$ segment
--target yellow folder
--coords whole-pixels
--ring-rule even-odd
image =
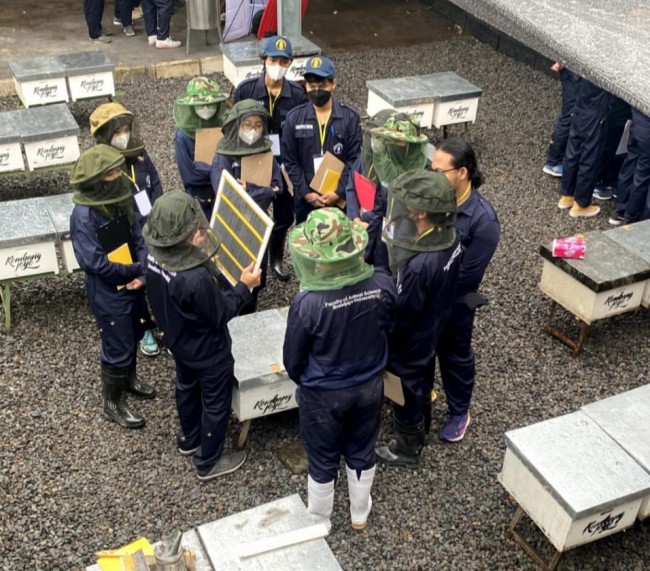
[[[119,247],[111,252],[107,256],[110,262],[121,264],[128,265],[133,263],[133,261],[128,244],[125,243]]]

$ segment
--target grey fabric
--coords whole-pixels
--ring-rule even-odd
[[[533,2],[518,0],[450,0],[455,4],[472,15],[555,61],[560,61],[569,69],[623,99],[646,114],[650,114],[650,76],[647,72],[650,67],[650,50],[647,45],[650,34],[650,4],[636,0],[537,0]]]

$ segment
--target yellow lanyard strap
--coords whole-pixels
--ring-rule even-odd
[[[277,101],[277,100],[281,94],[281,89],[275,96],[275,98],[271,93],[271,92],[267,87],[267,91],[269,98],[269,110],[271,118],[273,118],[273,114],[275,105]]]
[[[140,190],[136,182],[134,167],[135,166],[131,165],[131,176],[128,175],[128,173],[124,172],[123,173],[131,183],[135,186],[137,192],[138,191]]]
[[[331,114],[331,110],[324,124],[322,126],[317,116],[317,121],[319,129],[320,142],[321,146],[321,155],[323,155],[323,150],[326,137],[327,133],[327,128]]]

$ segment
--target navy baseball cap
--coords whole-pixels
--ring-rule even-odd
[[[289,59],[293,59],[292,52],[292,43],[285,37],[276,35],[264,39],[262,56],[279,57],[283,57]]]
[[[324,78],[335,77],[335,67],[333,63],[329,58],[320,56],[314,56],[307,61],[305,71],[303,76],[309,75],[313,75]]]

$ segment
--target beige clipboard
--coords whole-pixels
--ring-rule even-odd
[[[384,396],[399,405],[404,407],[405,401],[401,378],[387,371],[383,371]]]
[[[195,162],[202,162],[211,165],[216,152],[216,148],[219,142],[224,137],[220,126],[213,128],[205,128],[196,130],[195,143],[195,151],[194,158]]]
[[[241,179],[247,183],[251,183],[261,187],[269,187],[271,184],[274,158],[272,152],[266,152],[253,155],[244,156],[241,160]]]
[[[340,177],[346,165],[327,150],[310,184],[311,189],[321,194],[325,194],[337,191]]]

